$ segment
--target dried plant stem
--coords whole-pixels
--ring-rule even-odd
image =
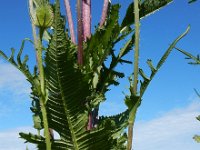
[[[69,0],[64,0],[66,12],[68,22],[71,38],[72,41],[75,45],[76,43],[76,42],[74,30],[74,26],[72,16],[70,5],[70,4]]]
[[[32,21],[31,20],[32,33],[34,42],[35,50],[37,47],[37,42],[38,40],[37,36],[36,27]],[[33,0],[29,0],[29,10],[30,14],[34,14],[32,13],[30,13],[34,11],[33,8]],[[38,55],[36,52],[36,60],[38,63]]]
[[[83,27],[83,35],[84,41],[86,41],[88,37],[89,39],[91,36],[91,0],[82,0],[82,11]]]
[[[139,14],[139,6],[138,8],[139,3],[138,0],[134,0],[134,9],[135,25],[135,43],[134,60],[134,79],[132,87],[133,87],[132,92],[133,96],[136,97],[137,97],[137,93],[138,79],[139,63],[139,39],[140,35],[139,34],[140,29]],[[136,114],[138,106],[139,106],[139,102],[136,98],[136,104],[135,104],[130,112],[129,119],[128,136],[128,141],[127,150],[131,150],[132,148],[133,134],[133,130],[135,119]]]
[[[88,41],[86,40],[89,39],[91,36],[91,0],[82,0],[82,11],[83,27],[83,37],[84,41]],[[88,118],[87,130],[91,130],[93,126],[92,123],[92,121],[93,117],[97,117],[95,116],[93,116],[91,111],[90,113],[89,111]]]
[[[103,8],[102,13],[100,24],[100,27],[102,27],[105,22],[107,15],[109,3],[109,0],[104,0]]]
[[[82,8],[81,10],[82,6],[81,8],[82,4],[82,0],[77,0],[77,13],[78,25],[77,23],[78,27],[77,25],[78,35],[78,63],[81,67],[83,64],[83,29],[82,14]]]

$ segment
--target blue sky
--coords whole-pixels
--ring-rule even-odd
[[[195,94],[193,88],[200,89],[199,82],[200,67],[188,65],[182,54],[174,50],[167,61],[153,80],[143,98],[142,104],[138,111],[137,115],[135,131],[135,150],[180,150],[197,150],[200,145],[191,140],[193,135],[200,133],[200,124],[194,119],[200,112],[200,100]],[[174,2],[161,10],[141,21],[140,66],[145,72],[149,72],[146,62],[147,59],[152,59],[155,65],[161,56],[177,36],[181,34],[190,23],[191,29],[189,34],[177,44],[177,47],[187,50],[195,55],[200,53],[200,43],[199,39],[200,31],[200,13],[199,11],[200,5],[199,1],[191,5],[187,4],[187,0],[174,0]],[[32,122],[31,114],[29,109],[31,100],[29,98],[29,84],[18,70],[0,58],[0,146],[0,150],[13,150],[13,144],[9,143],[15,143],[15,150],[25,149],[25,145],[22,144],[22,140],[18,139],[18,132],[25,130],[31,130]],[[26,0],[21,0],[16,3],[10,0],[2,1],[0,8],[0,49],[9,55],[11,46],[19,50],[22,40],[27,37],[32,39],[31,29]],[[127,76],[124,79],[120,80],[122,84],[118,87],[112,87],[112,89],[107,95],[108,100],[102,105],[100,113],[108,115],[118,113],[126,108],[123,102],[124,96],[122,92],[126,92],[129,85],[126,79],[133,69],[132,65],[118,67],[117,69],[125,71]],[[92,19],[95,26],[100,19],[102,4],[103,0],[97,0],[93,2]],[[25,53],[30,55],[30,66],[35,63],[34,57],[34,52],[31,44],[26,44]],[[126,8],[131,1],[117,0],[113,0],[113,3],[120,2],[122,5],[121,10],[121,17],[122,19]],[[133,60],[133,53],[130,53],[126,58],[130,60]],[[75,11],[75,1],[73,1],[72,6],[73,11]]]

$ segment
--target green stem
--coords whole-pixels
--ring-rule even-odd
[[[45,102],[41,99],[40,100],[40,104],[42,113],[44,128],[45,140],[46,146],[46,150],[51,150],[51,143],[50,139],[51,139],[49,132],[48,120],[47,119],[47,114],[45,106]]]
[[[136,99],[137,96],[138,77],[139,67],[139,37],[140,37],[139,33],[140,29],[139,14],[139,10],[138,6],[139,4],[138,0],[134,0],[134,8],[135,26],[135,45],[134,62],[134,78],[132,87],[131,92]],[[138,101],[134,105],[130,112],[129,117],[128,135],[128,139],[127,150],[131,150],[132,148],[133,134],[133,130],[135,119],[136,113],[140,103],[140,100],[137,99],[134,100]]]
[[[140,35],[139,32],[140,30],[139,15],[138,0],[135,0],[134,3],[134,10],[135,14],[134,12],[135,18],[135,46],[134,61],[134,76],[133,91],[132,91],[134,95],[137,95],[137,91],[138,79],[138,74],[139,66],[138,68],[139,64],[138,66],[139,62],[139,39]]]
[[[45,81],[44,70],[43,65],[42,50],[42,39],[43,31],[45,30],[41,29],[40,30],[38,43],[38,47],[37,51],[39,59],[38,60],[39,77],[40,77],[41,92],[42,96],[46,97],[45,96]]]
[[[31,21],[33,35],[34,41],[34,46],[36,50],[36,59],[38,64],[39,72],[40,84],[41,88],[40,103],[43,120],[44,126],[44,132],[46,139],[45,137],[46,146],[46,150],[51,150],[51,144],[49,132],[48,120],[47,119],[47,114],[45,106],[46,99],[45,84],[44,70],[43,66],[42,51],[42,39],[43,31],[45,30],[40,30],[39,40],[38,40],[36,32],[36,28],[33,22]],[[29,0],[29,4],[30,14],[34,14],[31,12],[35,11],[33,9],[33,0]]]
[[[39,74],[41,90],[40,97],[40,103],[43,120],[44,128],[45,139],[46,145],[46,150],[51,150],[51,144],[49,131],[49,127],[47,118],[46,105],[45,107],[46,99],[45,82],[44,70],[43,66],[42,49],[42,39],[43,31],[45,30],[40,29],[38,44],[37,50],[38,60],[38,64]]]
[[[139,106],[141,101],[140,100],[139,98],[136,103],[132,109],[131,110],[129,114],[129,118],[128,123],[129,123],[128,130],[128,139],[127,150],[131,150],[132,149],[133,135],[133,129],[135,121],[137,110]]]

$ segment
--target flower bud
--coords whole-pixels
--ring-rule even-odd
[[[51,27],[51,26],[53,22],[54,14],[53,16],[53,11],[52,7],[48,4],[44,4],[46,5],[42,5],[36,8],[34,13],[32,14],[31,15],[32,20],[35,25],[40,28],[47,28]]]

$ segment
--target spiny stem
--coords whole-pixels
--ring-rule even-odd
[[[50,139],[51,139],[49,132],[48,120],[47,119],[47,114],[45,106],[45,102],[41,99],[40,98],[40,103],[41,109],[43,120],[44,128],[45,140],[46,146],[46,150],[51,150],[51,143]]]
[[[67,17],[68,22],[69,26],[70,33],[72,42],[75,44],[76,44],[76,42],[74,30],[74,26],[72,16],[70,5],[70,4],[69,0],[64,0],[65,4],[65,6]]]
[[[40,85],[41,89],[40,98],[40,103],[42,115],[44,127],[45,140],[46,144],[46,150],[51,150],[51,144],[49,131],[49,127],[47,118],[46,105],[45,107],[46,99],[45,82],[45,78],[43,65],[42,50],[42,39],[43,31],[45,30],[41,29],[40,29],[38,44],[36,45],[38,45],[37,49],[38,57],[38,67],[39,71]]]
[[[44,70],[43,65],[42,50],[42,38],[44,30],[42,29],[38,29],[41,30],[38,32],[40,32],[39,34],[38,47],[37,51],[39,59],[38,60],[39,75],[40,79],[41,90],[42,96],[45,96],[45,81]]]
[[[135,42],[134,65],[134,79],[132,87],[133,87],[132,91],[131,91],[134,97],[138,96],[137,95],[138,76],[139,64],[139,37],[140,37],[139,33],[140,29],[139,14],[139,4],[138,0],[134,0],[134,9],[135,25]],[[128,141],[127,150],[131,150],[132,149],[133,133],[133,128],[135,120],[135,118],[138,106],[139,106],[139,100],[135,99],[137,100],[137,102],[132,109],[129,115],[129,119],[128,136]]]
[[[139,15],[138,0],[133,1],[135,2],[134,5],[134,10],[135,14],[134,12],[135,20],[135,49],[134,53],[135,51],[134,56],[134,74],[133,89],[133,94],[136,95],[137,95],[137,91],[138,79],[139,61],[139,46],[140,28]]]
[[[131,110],[129,114],[129,118],[128,123],[129,123],[128,130],[128,139],[127,150],[132,150],[133,135],[133,129],[135,121],[137,110],[140,104],[140,100],[139,99]]]
[[[102,27],[105,22],[107,15],[108,8],[109,4],[109,0],[104,0],[103,8],[102,13],[100,24],[100,27]]]
[[[82,15],[82,11],[81,7],[82,3],[81,4],[82,0],[77,0],[77,13],[78,25],[77,23],[78,27],[77,26],[78,30],[78,63],[81,67],[83,64],[83,28]]]
[[[46,146],[46,150],[51,150],[51,145],[49,132],[49,128],[47,118],[47,114],[45,106],[46,97],[45,86],[44,70],[43,67],[42,50],[42,37],[43,33],[40,31],[39,39],[38,39],[36,31],[36,28],[33,22],[31,21],[32,28],[32,32],[34,41],[34,46],[36,50],[36,59],[38,64],[39,74],[41,90],[40,101],[41,110],[43,119],[44,126],[45,140]],[[34,9],[33,8],[33,0],[29,0],[29,4],[30,14],[33,14]]]

